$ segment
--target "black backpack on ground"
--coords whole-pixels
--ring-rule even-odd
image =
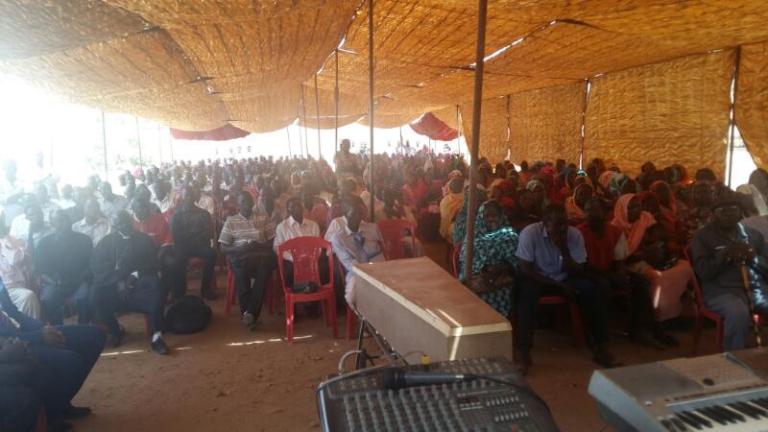
[[[167,308],[165,315],[165,322],[167,331],[178,334],[189,334],[199,332],[205,329],[211,321],[212,312],[210,307],[200,298],[192,295],[185,295]]]

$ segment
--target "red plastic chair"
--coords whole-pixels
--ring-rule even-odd
[[[410,234],[411,246],[411,251],[415,253],[416,247],[415,233],[416,233],[415,225],[408,221],[403,219],[388,219],[379,221],[377,225],[382,236],[383,242],[383,253],[386,260],[390,260],[406,258],[410,257],[403,242],[404,237]]]
[[[233,273],[227,259],[227,282],[225,294],[225,314],[230,316],[231,310],[231,306],[237,303],[237,296]],[[272,316],[275,312],[276,293],[279,289],[279,285],[277,277],[277,273],[276,271],[272,273],[270,282],[266,288],[265,297],[265,302],[267,303],[269,312]]]
[[[462,244],[458,243],[453,245],[452,256],[452,268],[454,277],[459,278],[460,267],[459,269],[460,263],[461,248]]]
[[[695,319],[693,333],[693,338],[692,355],[697,355],[699,344],[704,321],[706,319],[714,322],[716,326],[716,343],[719,351],[722,351],[724,336],[724,331],[723,320],[720,315],[706,307],[703,300],[703,296],[697,275],[694,274],[691,283],[693,287],[695,302]],[[684,258],[692,264],[692,254],[689,246],[684,249]]]
[[[327,325],[332,326],[334,338],[338,336],[338,330],[333,282],[333,257],[331,244],[318,237],[298,237],[287,241],[278,247],[278,267],[285,297],[286,315],[286,325],[287,339],[290,344],[293,339],[293,328],[295,313],[295,307],[296,303],[321,302],[322,311]],[[306,282],[314,282],[320,287],[316,292],[307,294],[296,293],[286,283],[284,255],[287,251],[293,259],[293,278],[294,284]],[[329,283],[323,284],[320,277],[319,260],[324,250],[328,261],[329,277]]]
[[[538,304],[541,305],[567,305],[569,309],[571,321],[571,327],[576,347],[585,346],[585,339],[584,326],[578,306],[575,302],[569,302],[565,297],[558,295],[550,295],[548,296],[540,296]]]

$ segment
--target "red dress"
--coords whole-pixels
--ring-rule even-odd
[[[614,251],[623,231],[619,228],[610,224],[605,225],[602,237],[595,232],[584,222],[577,227],[581,232],[584,238],[586,253],[587,251],[587,261],[590,266],[602,272],[610,272],[612,268],[614,260]]]

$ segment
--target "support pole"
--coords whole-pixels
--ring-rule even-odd
[[[161,127],[158,123],[157,129],[158,147],[158,153],[159,163],[161,166],[163,162],[162,147],[162,138]]]
[[[301,84],[301,95],[302,115],[303,119],[304,137],[304,145],[305,157],[309,157],[308,134],[306,108],[304,92],[304,86],[305,85]]]
[[[368,40],[369,56],[368,60],[369,72],[369,111],[368,115],[369,125],[370,155],[369,165],[370,187],[370,201],[369,205],[370,211],[370,221],[374,222],[374,207],[375,201],[374,178],[374,110],[375,106],[374,101],[374,0],[369,0],[368,33],[369,31]]]
[[[465,252],[464,273],[466,281],[471,280],[474,249],[474,231],[478,197],[475,191],[477,182],[477,163],[479,148],[483,80],[486,24],[487,10],[487,0],[478,0],[478,15],[475,72],[473,102],[472,135],[470,150],[469,196],[465,198],[468,203],[468,211],[465,244]]]
[[[583,106],[581,118],[580,143],[579,165],[580,169],[584,169],[585,163],[584,159],[585,149],[586,123],[586,113],[588,105],[590,89],[591,89],[591,83],[588,78],[585,83]]]
[[[461,150],[460,143],[462,127],[461,123],[460,110],[458,103],[456,106],[456,119],[457,133],[456,144],[457,154],[461,155]]]
[[[108,163],[107,142],[106,129],[105,114],[103,110],[101,112],[102,138],[103,150],[104,163],[104,167],[105,181],[108,181]]]
[[[334,138],[335,148],[335,152],[338,152],[339,142],[338,138],[339,116],[339,65],[338,61],[339,55],[337,48],[335,51],[335,80],[334,93],[335,113]]]
[[[318,77],[316,72],[314,79],[315,90],[316,108],[316,124],[317,128],[318,148],[318,160],[322,159],[321,140],[320,115],[319,93],[318,84]]]
[[[134,116],[135,120],[136,131],[136,135],[138,148],[139,163],[139,167],[143,169],[143,163],[142,146],[140,129],[139,120],[137,116]]]
[[[291,159],[293,158],[292,153],[290,133],[289,128],[290,130],[290,124],[287,128],[286,126],[286,132],[288,141],[289,159]]]
[[[173,145],[174,141],[172,137],[171,140],[169,141],[170,155],[172,164],[173,163],[175,163],[174,150]]]
[[[730,124],[728,148],[728,165],[727,169],[728,175],[727,182],[727,186],[731,187],[733,166],[733,158],[735,143],[736,117],[735,108],[738,91],[739,67],[741,51],[741,46],[736,47],[734,73],[733,78],[730,114]]]

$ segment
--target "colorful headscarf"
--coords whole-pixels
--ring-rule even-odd
[[[629,222],[628,217],[628,206],[630,202],[636,195],[631,193],[620,196],[614,207],[614,218],[611,223],[615,226],[623,230],[626,236],[628,244],[628,255],[634,254],[641,244],[646,231],[651,226],[657,222],[652,215],[645,211],[641,211],[640,216],[635,222]]]

